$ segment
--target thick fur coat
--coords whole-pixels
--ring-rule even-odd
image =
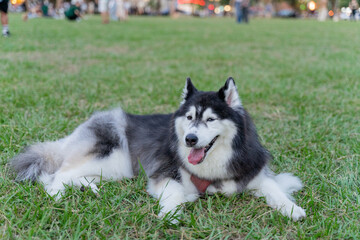
[[[100,179],[116,180],[137,175],[141,166],[148,177],[148,193],[159,199],[161,207],[160,216],[175,212],[182,203],[195,200],[202,194],[220,192],[228,195],[248,190],[258,197],[264,196],[270,207],[277,209],[284,215],[296,220],[306,217],[305,211],[294,203],[290,194],[301,189],[302,185],[299,179],[288,173],[274,175],[267,166],[272,155],[260,144],[255,127],[249,115],[242,105],[233,79],[229,78],[219,91],[211,92],[198,91],[193,85],[190,79],[187,79],[179,109],[172,114],[134,115],[126,113],[120,108],[95,114],[88,120],[82,124],[70,135],[57,141],[40,143],[31,146],[11,160],[11,165],[17,174],[17,180],[41,181],[48,193],[58,199],[64,194],[65,185],[84,186],[90,187],[95,194],[99,191],[96,185]]]

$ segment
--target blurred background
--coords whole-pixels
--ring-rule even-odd
[[[360,239],[359,225],[360,205],[360,69],[360,47],[359,4],[354,0],[27,0],[9,0],[8,26],[3,25],[3,34],[10,36],[0,40],[0,239]],[[234,77],[243,103],[253,117],[263,144],[273,154],[272,170],[276,172],[290,172],[301,178],[305,188],[295,196],[297,203],[305,209],[308,216],[305,221],[295,223],[265,206],[265,200],[254,198],[246,193],[227,197],[219,195],[200,199],[185,206],[181,224],[172,226],[156,217],[159,210],[157,202],[146,193],[146,177],[117,182],[107,182],[100,186],[103,192],[100,198],[94,197],[91,191],[83,192],[69,187],[64,201],[54,202],[46,193],[44,187],[15,182],[7,162],[26,146],[35,142],[59,139],[69,134],[94,112],[120,106],[126,111],[134,114],[167,113],[175,111],[179,105],[186,77],[191,77],[197,89],[217,91],[229,76]],[[0,0],[3,6],[8,0]]]
[[[115,20],[125,20],[128,15],[134,15],[169,16],[176,17],[184,15],[199,17],[234,17],[236,14],[236,2],[239,0],[109,0],[108,4],[110,19]],[[351,7],[351,1],[347,0],[252,0],[248,3],[249,7],[248,12],[250,17],[263,18],[308,18],[323,21],[327,19],[331,19],[335,21],[346,20],[360,20],[358,5]],[[10,12],[24,12],[24,20],[43,16],[58,19],[65,18],[65,13],[72,5],[79,4],[82,14],[99,14],[99,0],[74,0],[70,1],[64,0],[10,0]]]

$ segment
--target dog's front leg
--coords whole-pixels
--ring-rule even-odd
[[[206,192],[209,194],[214,194],[218,192],[225,194],[226,196],[230,196],[235,193],[239,193],[242,192],[243,189],[242,189],[241,185],[234,180],[224,180],[215,183],[209,186]]]
[[[175,180],[170,178],[159,179],[155,179],[149,178],[148,189],[149,194],[158,199],[159,199],[161,208],[159,215],[161,217],[163,217],[169,213],[172,214],[177,213],[178,207],[183,203],[187,201],[184,193],[184,189],[183,185]]]
[[[266,175],[265,171],[261,171],[253,180],[251,180],[247,186],[247,189],[253,191],[254,195],[258,197],[265,197],[268,205],[273,208],[278,210],[284,215],[290,217],[295,221],[306,217],[305,210],[298,206],[292,201],[288,197],[286,193],[282,190],[280,186],[273,177]],[[294,177],[290,177],[292,178],[288,180],[290,180]]]

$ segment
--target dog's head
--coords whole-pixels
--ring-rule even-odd
[[[183,93],[183,99],[175,121],[176,132],[181,146],[186,148],[188,162],[193,165],[199,164],[214,155],[218,156],[221,152],[216,150],[220,148],[224,149],[224,145],[231,146],[231,142],[237,131],[235,116],[241,111],[242,106],[234,80],[232,78],[228,78],[224,86],[218,92],[203,92],[196,89],[188,77]]]

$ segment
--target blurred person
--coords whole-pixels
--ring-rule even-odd
[[[0,0],[0,10],[1,16],[2,32],[2,36],[5,37],[9,37],[10,35],[10,33],[8,23],[9,22],[8,17],[8,13],[7,15],[8,10],[8,6],[9,0]]]
[[[118,20],[117,11],[117,5],[116,0],[109,0],[108,10],[109,14],[109,18],[114,21]]]
[[[236,21],[237,23],[241,23],[242,21],[242,0],[235,0],[235,5],[236,17]]]
[[[141,1],[140,0],[137,4],[137,14],[140,15],[144,15],[145,13],[145,9],[146,5],[145,2]],[[156,7],[157,14],[159,11],[159,2],[157,2]]]
[[[98,8],[101,15],[103,25],[104,24],[108,24],[109,22],[109,0],[99,0],[99,4]]]
[[[95,10],[95,3],[92,1],[91,0],[88,4],[88,9],[87,13],[90,14],[94,14]]]
[[[124,3],[124,7],[126,16],[128,16],[130,13],[131,8],[131,4],[130,1],[125,1]]]
[[[248,23],[249,21],[248,14],[249,16],[249,8],[250,0],[242,0],[241,8],[242,14],[242,19],[244,23]]]
[[[318,21],[321,21],[322,22],[327,20],[328,14],[328,7],[327,9],[328,0],[320,0],[318,3]]]
[[[21,7],[22,6],[24,13],[22,15],[22,19],[23,21],[27,21],[28,19],[28,9],[29,11],[28,1],[26,0],[22,3]]]
[[[356,21],[356,12],[358,8],[359,10],[359,5],[357,1],[358,0],[350,0],[349,5],[350,10],[351,8],[351,14],[350,19],[353,19],[351,20]]]
[[[48,1],[44,1],[41,7],[42,15],[44,17],[49,17],[49,3]]]
[[[76,0],[73,5],[72,3],[67,11],[65,11],[65,15],[67,19],[71,21],[80,20],[81,16],[80,1]]]
[[[116,7],[117,5],[116,10],[117,8],[116,14],[119,20],[122,21],[126,21],[128,17],[126,7],[125,9],[125,4],[123,0],[116,0]]]
[[[26,11],[23,15],[22,17],[23,21],[27,21],[27,20],[36,18],[41,17],[42,17],[42,14],[41,5],[37,3],[29,1],[26,1]]]
[[[68,2],[64,2],[63,5],[64,11],[66,11],[70,8],[71,4]]]
[[[333,21],[335,22],[339,22],[340,18],[340,9],[338,8],[337,7],[334,11]]]
[[[88,12],[88,3],[87,5],[86,1],[82,1],[80,8],[81,10],[81,14],[83,14],[83,15]]]
[[[56,11],[54,7],[54,4],[50,2],[48,5],[48,13],[49,17],[55,18],[57,17],[56,15]]]
[[[266,18],[270,18],[272,17],[274,12],[273,7],[273,6],[269,1],[265,6],[265,16]]]

